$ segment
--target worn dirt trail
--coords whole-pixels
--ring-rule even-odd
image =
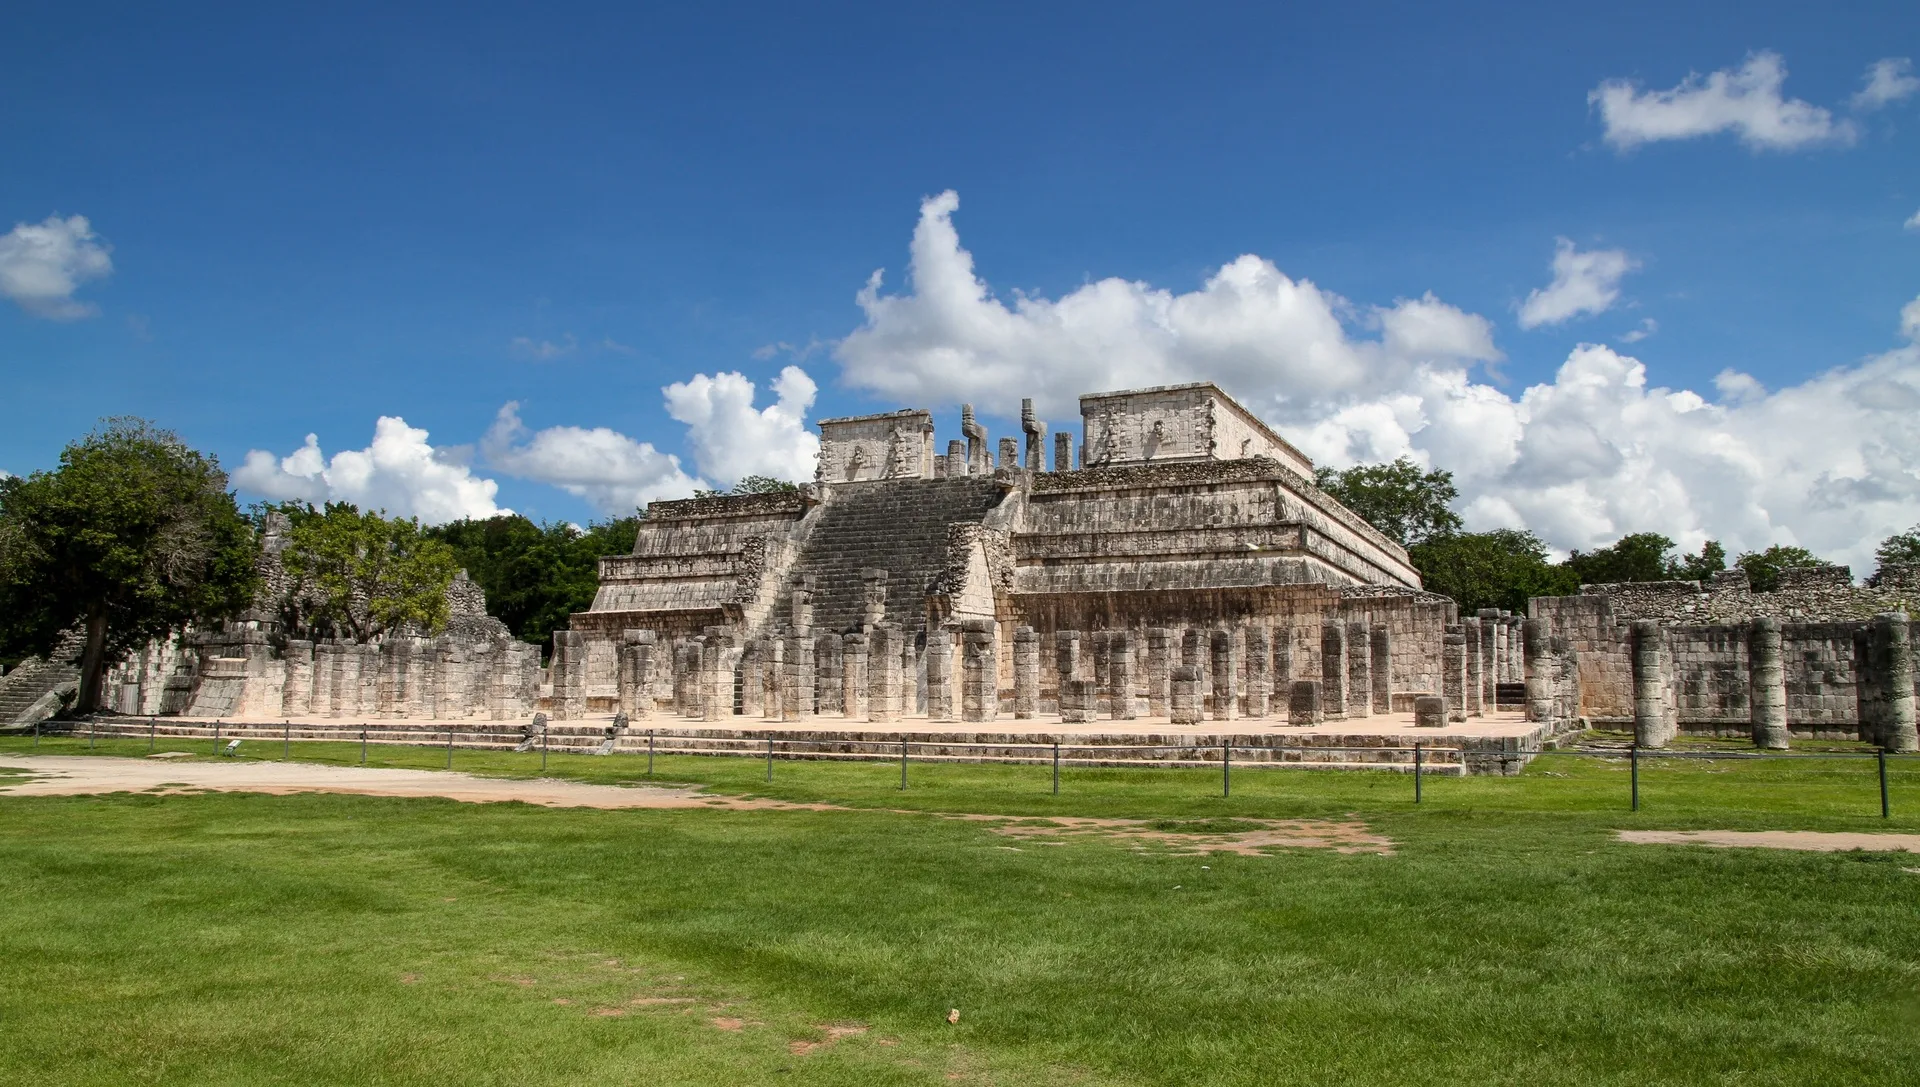
[[[1808,851],[1847,851],[1851,850],[1920,852],[1920,834],[1789,831],[1687,831],[1621,830],[1616,832],[1621,841],[1638,844],[1666,844],[1701,845],[1724,848],[1761,848]]]
[[[19,769],[35,775],[22,780],[0,779],[0,796],[60,796],[126,792],[170,794],[204,791],[264,793],[274,795],[316,792],[411,798],[436,797],[468,802],[522,802],[552,807],[582,807],[608,809],[669,809],[680,808],[825,810],[830,806],[716,796],[691,787],[602,785],[551,779],[489,778],[454,772],[338,766],[310,763],[243,760],[203,761],[74,756],[0,756],[0,769]]]

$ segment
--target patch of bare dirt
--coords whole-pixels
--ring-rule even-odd
[[[993,833],[1039,845],[1055,845],[1077,840],[1107,840],[1141,847],[1154,846],[1177,855],[1199,855],[1222,852],[1258,857],[1275,848],[1327,848],[1343,853],[1393,854],[1394,843],[1359,821],[1232,819],[1153,820],[1073,817],[1022,818],[977,815],[947,815],[951,818],[994,822]]]
[[[709,1024],[717,1029],[734,1032],[742,1030],[745,1025],[745,1021],[737,1017],[717,1017],[709,1019]]]
[[[797,1056],[805,1056],[817,1051],[831,1047],[844,1038],[856,1036],[866,1033],[869,1028],[863,1024],[815,1024],[814,1029],[822,1032],[824,1037],[817,1040],[795,1040],[788,1043],[789,1052]]]
[[[475,803],[515,801],[551,807],[581,807],[605,809],[677,809],[711,807],[732,810],[835,810],[833,805],[793,803],[761,798],[715,797],[694,787],[601,785],[550,779],[487,778],[455,772],[334,766],[310,763],[239,760],[215,762],[163,762],[100,756],[0,756],[0,765],[25,770],[34,776],[0,781],[0,796],[67,796],[125,792],[170,795],[212,791],[281,795],[316,792],[407,798],[435,797]]]
[[[1920,852],[1920,834],[1788,831],[1690,831],[1620,830],[1615,832],[1620,841],[1637,844],[1701,845],[1724,848],[1756,848],[1826,852],[1858,850]]]

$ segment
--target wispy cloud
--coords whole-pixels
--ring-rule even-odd
[[[1621,249],[1579,251],[1570,239],[1558,238],[1552,266],[1554,277],[1548,287],[1532,290],[1519,309],[1518,324],[1525,329],[1559,324],[1577,316],[1598,314],[1610,308],[1619,296],[1619,284],[1625,274],[1637,268],[1638,264]]]
[[[1864,87],[1851,98],[1852,109],[1859,112],[1870,112],[1892,104],[1920,92],[1920,79],[1913,75],[1913,63],[1908,57],[1882,59],[1870,65],[1864,77]]]
[[[1851,122],[1835,119],[1829,110],[1783,95],[1786,67],[1779,53],[1763,51],[1749,55],[1741,68],[1717,70],[1704,78],[1694,73],[1669,90],[1642,90],[1634,80],[1607,80],[1589,94],[1589,103],[1599,108],[1606,142],[1622,152],[1650,142],[1698,138],[1725,132],[1734,132],[1745,145],[1758,150],[1790,151],[1830,144],[1850,144],[1858,134]]]

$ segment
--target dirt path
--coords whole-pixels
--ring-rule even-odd
[[[1760,848],[1811,851],[1847,851],[1851,850],[1920,852],[1920,834],[1880,833],[1840,833],[1797,831],[1657,831],[1621,830],[1616,832],[1621,841],[1639,844],[1685,844],[1729,848]]]
[[[35,776],[23,779],[0,778],[0,796],[61,796],[124,792],[171,794],[205,791],[262,793],[274,795],[317,792],[412,798],[436,797],[468,802],[518,801],[552,807],[585,807],[607,809],[665,809],[686,808],[823,810],[829,806],[715,796],[689,787],[600,785],[552,779],[489,778],[454,772],[334,766],[310,763],[245,760],[204,761],[76,756],[0,756],[0,769],[21,769]]]

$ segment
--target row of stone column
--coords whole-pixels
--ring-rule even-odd
[[[1909,752],[1920,748],[1920,738],[1916,737],[1914,671],[1908,616],[1897,612],[1878,615],[1860,629],[1858,650],[1859,666],[1855,676],[1861,737],[1890,751]],[[1635,738],[1641,746],[1660,747],[1671,741],[1678,731],[1672,655],[1662,622],[1638,619],[1630,626],[1630,651]],[[1762,617],[1752,620],[1747,629],[1749,719],[1753,744],[1764,749],[1787,749],[1790,743],[1787,681],[1781,624],[1774,618]]]
[[[282,652],[285,670],[279,712],[289,716],[455,719],[478,717],[496,720],[516,719],[531,711],[538,684],[539,648],[511,639],[469,640],[445,635],[438,638],[394,638],[378,644],[288,641]]]

